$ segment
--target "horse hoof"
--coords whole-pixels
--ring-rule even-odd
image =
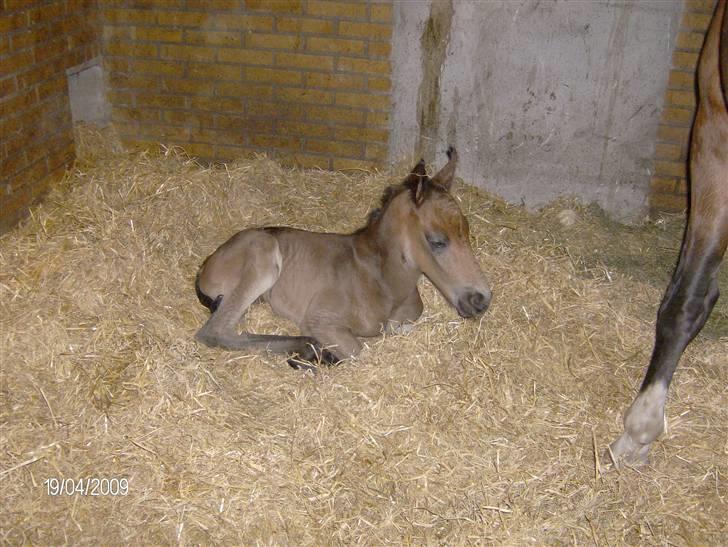
[[[617,470],[625,466],[635,467],[648,464],[648,455],[650,444],[644,444],[634,441],[628,433],[624,433],[621,437],[614,441],[605,452],[602,459],[608,466],[611,465]]]
[[[331,365],[337,365],[342,361],[335,354],[326,349],[322,349],[320,353],[320,359],[319,359],[322,364]]]
[[[305,372],[309,372],[315,375],[318,373],[318,367],[310,362],[304,361],[299,358],[291,358],[286,361],[293,369],[297,370],[301,370]]]

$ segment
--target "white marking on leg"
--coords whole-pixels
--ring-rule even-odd
[[[668,388],[662,381],[657,381],[649,386],[637,396],[627,412],[625,418],[625,431],[630,434],[633,440],[641,444],[648,444],[654,441],[664,430],[664,410]]]
[[[643,464],[647,462],[647,456],[651,443],[664,431],[664,409],[668,388],[664,383],[658,381],[639,393],[626,413],[624,421],[624,433],[609,446],[609,455],[618,468],[622,462],[630,464]]]

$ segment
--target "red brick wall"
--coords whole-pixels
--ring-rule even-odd
[[[2,8],[0,16],[0,229],[10,226],[44,193],[53,179],[63,172],[73,158],[73,137],[67,83],[66,69],[89,60],[100,53],[99,33],[95,24],[96,6],[94,0],[0,0]]]
[[[687,207],[687,184],[686,179],[690,129],[696,108],[695,73],[700,50],[717,0],[685,0],[684,12],[677,38],[665,99],[665,104],[658,130],[654,167],[654,173],[651,179],[650,198],[650,210],[655,211],[681,211]]]
[[[100,4],[103,29],[104,61],[109,75],[113,122],[128,145],[150,146],[157,142],[182,145],[190,154],[207,159],[226,160],[261,150],[302,165],[332,169],[373,166],[386,160],[389,131],[392,4],[388,1],[262,0],[102,0]]]

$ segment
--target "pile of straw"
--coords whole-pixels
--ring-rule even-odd
[[[215,167],[202,167],[178,151],[124,154],[109,135],[83,129],[78,135],[81,157],[62,185],[20,226],[0,238],[0,309],[2,352],[0,487],[0,535],[9,543],[118,543],[455,544],[472,543],[717,544],[728,538],[728,350],[728,306],[724,299],[682,360],[668,403],[668,433],[652,448],[650,466],[607,473],[600,459],[604,446],[621,432],[621,418],[641,379],[651,350],[655,312],[679,248],[680,218],[667,218],[635,228],[612,224],[597,211],[565,201],[532,215],[460,183],[454,190],[470,220],[473,246],[495,292],[491,310],[479,321],[462,321],[427,281],[421,282],[426,311],[411,333],[371,339],[358,359],[313,376],[292,370],[281,356],[218,351],[199,346],[192,336],[207,316],[194,295],[193,280],[200,262],[232,233],[248,225],[280,224],[333,232],[357,229],[386,186],[405,175],[355,172],[349,174],[293,170],[263,157]],[[48,495],[47,479],[128,479],[126,496]],[[262,305],[252,308],[245,327],[253,332],[290,333],[296,330]]]

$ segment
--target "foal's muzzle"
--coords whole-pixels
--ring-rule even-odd
[[[491,291],[484,292],[471,290],[464,293],[458,300],[456,308],[460,316],[464,318],[471,318],[483,313],[489,306],[491,299]]]

